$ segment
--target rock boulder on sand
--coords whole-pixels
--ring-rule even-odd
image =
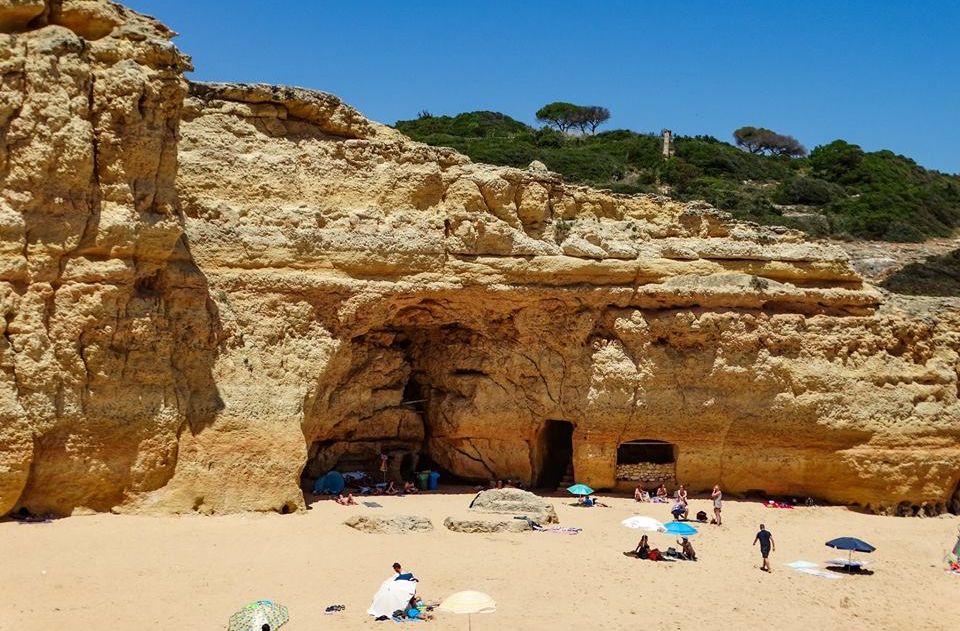
[[[516,519],[498,521],[478,520],[464,520],[447,517],[444,522],[444,526],[451,531],[471,534],[482,533],[509,532],[521,532],[533,529],[529,521]]]
[[[362,515],[356,515],[345,520],[344,524],[359,531],[374,534],[396,534],[412,532],[427,532],[433,530],[433,523],[427,518],[418,516],[400,515],[377,517]]]
[[[510,488],[506,489],[493,489],[480,492],[472,503],[470,508],[476,512],[521,515],[525,515],[541,523],[560,523],[552,504],[531,492]]]

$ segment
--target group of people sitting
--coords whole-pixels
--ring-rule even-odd
[[[414,494],[420,492],[412,481],[407,481],[403,482],[402,490],[397,487],[393,480],[388,483],[375,485],[372,487],[364,487],[367,492],[363,494],[378,495],[395,495]],[[352,492],[348,492],[346,496],[341,491],[335,498],[336,503],[343,505],[354,505],[357,503]]]
[[[695,550],[687,537],[683,537],[677,540],[680,550],[678,551],[671,547],[665,553],[656,548],[651,548],[647,535],[643,535],[633,552],[637,559],[644,559],[657,561],[666,558],[673,558],[684,560],[697,561],[697,556]]]
[[[641,502],[666,503],[669,501],[669,494],[665,484],[661,484],[654,494],[652,494],[644,489],[641,485],[637,485],[634,492],[634,497],[636,501]]]
[[[670,510],[674,520],[687,520],[689,516],[689,501],[688,494],[683,484],[680,484],[674,496],[674,504]],[[669,495],[666,485],[662,483],[653,496],[639,485],[635,487],[634,497],[637,502],[644,502],[648,501],[664,503],[669,502]],[[722,493],[718,484],[712,488],[711,497],[714,510],[714,517],[709,521],[713,524],[722,525]],[[698,511],[697,520],[703,522],[708,521],[705,511]]]
[[[597,498],[591,495],[581,497],[580,502],[579,502],[581,506],[586,507],[592,507],[596,506],[601,507],[609,507],[609,505],[602,502]]]
[[[495,480],[491,479],[486,487],[486,490],[510,488],[517,488],[523,490],[527,490],[527,486],[522,483],[519,479],[514,480],[507,478],[509,479],[499,479]],[[477,486],[475,490],[484,490],[484,487]]]

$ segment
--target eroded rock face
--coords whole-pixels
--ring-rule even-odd
[[[537,164],[523,170],[474,164],[455,152],[412,142],[324,93],[262,85],[192,84],[182,78],[190,62],[169,41],[169,29],[107,1],[0,1],[0,298],[5,322],[0,347],[0,514],[22,505],[37,513],[94,510],[184,511],[293,510],[304,506],[298,479],[309,458],[312,472],[391,450],[425,450],[438,464],[464,478],[543,480],[556,446],[548,441],[547,421],[571,422],[575,479],[601,489],[616,484],[617,446],[633,439],[667,440],[676,447],[676,479],[697,490],[719,483],[730,492],[754,489],[876,506],[949,502],[960,482],[960,310],[955,300],[892,299],[864,283],[837,246],[804,242],[797,233],[738,223],[705,205],[682,204],[654,196],[624,196],[567,185]]]

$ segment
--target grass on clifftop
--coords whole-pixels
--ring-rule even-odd
[[[950,235],[960,224],[960,177],[922,168],[912,160],[889,151],[867,152],[841,139],[815,149],[805,159],[752,154],[710,136],[675,137],[675,156],[663,159],[659,135],[617,130],[582,136],[569,136],[549,128],[535,129],[498,112],[467,112],[453,117],[424,115],[417,119],[396,122],[396,128],[413,139],[433,145],[453,147],[475,161],[523,168],[536,159],[569,181],[626,193],[665,191],[678,200],[702,199],[743,219],[798,228],[813,236],[876,239],[891,241],[921,241],[929,237]]]

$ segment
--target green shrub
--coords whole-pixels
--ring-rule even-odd
[[[805,176],[794,176],[781,182],[772,196],[776,202],[782,204],[799,204],[821,206],[843,197],[844,193],[842,186],[816,178]]]
[[[811,234],[904,241],[950,235],[960,224],[960,178],[924,169],[911,160],[888,151],[866,152],[856,145],[840,140],[815,148],[806,159],[753,154],[709,136],[675,137],[675,156],[665,160],[659,135],[617,129],[586,136],[571,136],[549,128],[536,129],[500,113],[481,111],[449,116],[424,115],[416,120],[398,121],[395,127],[412,138],[432,145],[453,147],[475,161],[523,168],[538,159],[569,181],[625,192],[653,191],[658,184],[670,184],[673,196],[681,200],[702,199],[737,216],[762,223],[778,223],[802,229]],[[818,210],[820,216],[783,217],[772,204],[802,204]]]

